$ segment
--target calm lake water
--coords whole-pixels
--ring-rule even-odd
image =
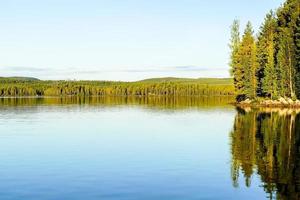
[[[25,199],[35,200],[97,199],[160,200],[173,199],[270,199],[299,199],[300,184],[300,118],[297,111],[285,110],[265,110],[237,109],[229,104],[233,98],[125,98],[49,98],[41,99],[30,98],[18,99],[0,99],[0,200],[16,200]]]

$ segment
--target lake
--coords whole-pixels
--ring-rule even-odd
[[[181,199],[271,199],[300,199],[300,118],[298,110],[278,109],[238,109],[231,105],[233,98],[228,97],[202,98],[126,98],[122,97],[108,98],[93,97],[89,98],[0,98],[0,200],[28,199],[32,200],[99,199],[117,200],[124,199],[132,200]]]

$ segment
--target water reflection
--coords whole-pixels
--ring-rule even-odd
[[[167,97],[163,96],[159,97],[132,97],[116,96],[114,97],[70,97],[28,98],[0,98],[0,108],[9,106],[12,107],[26,106],[49,105],[86,105],[93,106],[91,105],[102,106],[131,105],[143,106],[153,108],[166,109],[178,109],[195,108],[199,107],[204,108],[212,108],[229,107],[234,100],[234,98],[229,96],[219,97]]]
[[[145,97],[65,97],[63,98],[0,98],[0,128],[1,132],[0,145],[0,174],[2,178],[0,182],[0,200],[7,195],[14,199],[27,199],[15,190],[25,191],[31,195],[42,190],[36,186],[41,184],[56,197],[64,195],[65,199],[71,199],[75,196],[82,200],[88,194],[93,195],[86,199],[100,199],[95,196],[107,195],[114,199],[162,199],[228,199],[300,199],[300,110],[290,109],[237,109],[237,114],[230,104],[234,99],[230,97]],[[38,199],[45,199],[50,194],[42,192]],[[73,179],[62,180],[58,178],[65,178],[66,174]],[[158,198],[150,198],[154,190]],[[35,182],[28,182],[23,180],[35,180]],[[29,187],[24,189],[25,182]],[[79,176],[83,179],[75,181]],[[230,174],[232,179],[233,188],[231,184]],[[135,187],[140,184],[144,187]]]
[[[234,125],[231,135],[231,143],[232,159],[231,174],[234,187],[239,187],[239,175],[242,174],[246,186],[251,187],[251,178],[256,173],[259,175],[264,189],[269,199],[300,199],[300,114],[300,110],[284,109],[239,109],[235,118]]]
[[[205,97],[201,98],[124,98],[120,97],[112,98],[73,98],[44,98],[0,99],[0,199],[18,200],[23,199],[96,199],[109,199],[113,200],[126,199],[136,200],[145,199],[234,199],[243,199],[247,198],[256,199],[261,195],[259,188],[237,192],[231,185],[231,181],[228,175],[230,170],[228,160],[230,156],[228,149],[228,133],[231,129],[233,119],[235,114],[234,107],[229,105],[230,99],[220,97],[212,98]]]

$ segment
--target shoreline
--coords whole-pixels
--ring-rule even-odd
[[[42,95],[39,95],[35,96],[0,96],[0,99],[8,99],[27,98],[61,98],[78,97],[82,97],[86,98],[93,97],[134,97],[138,98],[159,97],[170,97],[175,98],[186,97],[193,98],[206,97],[204,98],[211,97],[227,97],[234,98],[234,95],[60,95],[55,96],[45,95],[47,96]]]
[[[252,100],[246,99],[245,101],[239,102],[235,102],[234,105],[243,108],[243,107],[262,108],[298,108],[296,109],[300,108],[300,101],[298,100],[293,100],[289,98],[280,98],[277,100],[267,100],[269,99],[263,100]]]

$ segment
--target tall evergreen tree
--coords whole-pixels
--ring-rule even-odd
[[[283,96],[291,97],[292,98],[296,97],[296,92],[299,90],[296,83],[298,79],[298,71],[296,67],[296,47],[294,39],[294,27],[295,29],[297,19],[299,15],[300,9],[300,0],[287,0],[282,7],[278,9],[277,14],[277,27],[278,37],[276,38],[277,42],[276,62],[278,69],[278,76],[282,79],[279,89],[280,89],[279,93]],[[299,93],[297,96],[300,96]]]
[[[253,32],[251,23],[248,23],[241,41],[239,40],[238,24],[236,20],[232,27],[231,52],[231,67],[234,78],[236,92],[239,101],[248,98],[252,99],[257,96],[266,97],[270,97],[275,100],[278,97],[300,98],[300,0],[288,0],[277,10],[276,15],[272,12],[267,15],[259,33],[257,44]]]
[[[242,78],[244,85],[243,90],[241,94],[245,95],[246,98],[248,98],[252,99],[256,97],[257,81],[256,75],[257,69],[256,43],[253,34],[254,34],[252,26],[253,25],[249,22],[248,22],[243,36],[239,50],[238,56],[239,58],[239,66],[242,70],[243,74]]]
[[[272,10],[266,17],[263,25],[262,25],[260,33],[258,39],[258,51],[257,56],[259,65],[257,75],[258,83],[258,87],[257,92],[259,96],[270,96],[272,99],[277,97],[277,78],[276,73],[274,56],[275,48],[275,39],[276,23],[276,19]]]
[[[289,29],[285,28],[286,29],[282,29],[279,35],[278,48],[277,57],[278,79],[280,80],[279,95],[294,98],[295,96],[295,71],[293,63],[293,56],[294,58],[293,49],[294,49],[293,40],[290,33]]]
[[[295,68],[296,74],[295,81],[296,93],[298,100],[300,97],[300,12],[296,21],[294,32],[295,51]]]
[[[231,51],[230,58],[230,68],[231,66],[230,72],[231,74],[234,78],[234,82],[235,90],[237,94],[238,97],[244,93],[242,92],[244,87],[243,84],[243,71],[240,65],[239,64],[239,57],[238,52],[239,54],[240,40],[240,25],[239,20],[235,19],[231,27],[231,38],[229,46]]]

